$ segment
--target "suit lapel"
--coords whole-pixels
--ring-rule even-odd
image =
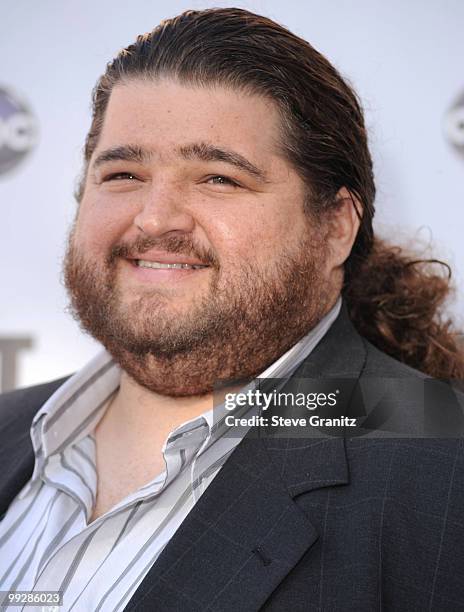
[[[64,383],[67,377],[32,388],[19,390],[4,394],[0,398],[0,415],[1,419],[0,446],[0,521],[13,500],[32,475],[34,466],[34,456],[30,434],[31,423],[36,413],[54,392]]]
[[[2,446],[0,454],[0,462],[1,466],[0,477],[0,520],[3,517],[14,498],[31,477],[34,464],[34,456],[29,431],[27,429],[19,439],[9,438],[2,440]]]
[[[293,498],[299,494],[323,487],[349,484],[349,473],[343,438],[303,439],[257,437],[250,432],[240,443],[196,504],[150,570],[127,606],[125,610],[162,610],[217,611],[258,610],[289,572],[317,541],[319,536],[309,517],[304,514]],[[345,309],[310,357],[294,374],[299,377],[336,376],[358,377],[364,363],[365,351],[361,338],[354,332]]]
[[[304,453],[297,451],[287,464],[286,457],[292,454],[288,439],[268,441],[247,437],[239,445],[189,514],[149,572],[125,610],[141,610],[146,609],[204,611],[258,610],[273,591],[298,561],[318,539],[318,533],[294,501],[285,484],[289,468],[304,459],[292,476],[296,484],[300,476],[304,474],[307,489],[320,487],[321,483],[308,477],[308,469],[314,474],[311,461],[320,455],[315,443]],[[326,449],[337,464],[328,465],[330,473],[325,486],[348,483],[343,439],[328,440]]]

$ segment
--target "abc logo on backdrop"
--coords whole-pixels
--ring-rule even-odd
[[[38,125],[35,117],[25,102],[15,93],[11,89],[0,86],[0,175],[8,172],[17,166],[28,154],[33,149],[37,142],[38,136]]]

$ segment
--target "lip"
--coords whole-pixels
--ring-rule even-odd
[[[173,253],[169,253],[161,251],[149,250],[149,251],[129,257],[128,260],[132,262],[136,266],[136,261],[141,260],[152,262],[157,262],[167,264],[180,264],[184,263],[190,265],[200,265],[205,266],[206,264],[200,260],[186,255]]]
[[[204,273],[205,271],[209,270],[209,266],[195,269],[191,268],[187,269],[174,268],[168,269],[161,269],[141,267],[137,265],[137,260],[142,259],[148,261],[157,261],[161,263],[193,263],[190,265],[205,265],[203,264],[198,264],[196,260],[189,258],[163,259],[153,258],[148,259],[145,254],[139,258],[128,258],[122,261],[127,265],[124,266],[134,280],[138,283],[145,283],[148,285],[155,285],[159,283],[166,283],[170,284],[185,280],[192,276]]]

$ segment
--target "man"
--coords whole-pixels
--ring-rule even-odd
[[[393,401],[416,419],[416,407],[406,405],[405,380],[421,384],[424,376],[381,352],[356,332],[349,317],[394,356],[403,334],[408,351],[401,356],[431,374],[458,377],[464,364],[447,326],[431,325],[424,340],[425,313],[417,324],[406,287],[414,283],[423,302],[431,289],[446,294],[447,285],[438,275],[426,277],[407,258],[372,238],[374,185],[362,114],[354,95],[332,66],[308,44],[269,20],[235,8],[186,13],[164,23],[120,53],[97,84],[77,214],[65,260],[65,278],[75,317],[106,349],[72,378],[3,396],[2,459],[0,545],[0,582],[2,591],[62,592],[64,610],[461,610],[464,604],[463,456],[461,439],[421,440],[384,437],[269,435],[250,426],[240,435],[231,431],[223,404],[213,408],[213,391],[228,382],[247,390],[251,379],[279,379],[284,390],[297,379],[393,379]],[[405,296],[410,316],[397,328]],[[252,413],[252,401],[240,414]]]

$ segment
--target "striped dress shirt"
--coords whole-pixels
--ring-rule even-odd
[[[223,405],[182,424],[169,434],[162,449],[166,470],[151,481],[121,501],[103,515],[89,524],[97,494],[96,448],[93,432],[111,397],[118,389],[121,371],[107,352],[103,351],[55,392],[35,416],[30,430],[35,456],[34,472],[31,479],[13,501],[0,525],[0,591],[62,591],[64,611],[114,612],[122,610],[175,532],[241,440],[237,435],[226,435],[225,417],[227,413]],[[259,378],[288,378],[319,342],[338,315],[341,305],[340,300],[314,329],[269,367]]]

